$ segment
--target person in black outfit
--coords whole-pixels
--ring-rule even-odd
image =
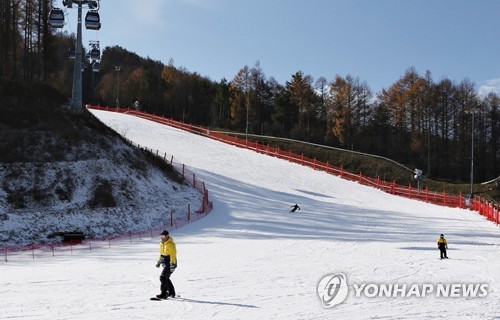
[[[289,213],[293,213],[298,209],[300,212],[300,206],[299,208],[298,204],[294,204],[296,205],[292,205],[291,208],[292,208]]]
[[[437,244],[437,245],[440,251],[440,258],[443,259],[448,259],[446,249],[448,248],[446,239],[445,239],[443,234],[442,233],[438,239]]]
[[[160,236],[161,240],[160,245],[160,255],[156,265],[158,269],[161,265],[163,268],[160,277],[161,286],[160,287],[161,293],[155,297],[161,299],[166,299],[170,297],[174,298],[176,294],[175,293],[175,289],[170,279],[171,274],[174,272],[177,266],[177,259],[176,246],[172,237],[170,237],[168,231],[164,230]]]

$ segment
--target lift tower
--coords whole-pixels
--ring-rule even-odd
[[[98,14],[100,0],[63,0],[62,3],[67,8],[73,8],[73,5],[76,5],[78,9],[77,36],[75,51],[75,56],[73,82],[72,93],[71,108],[76,109],[83,109],[82,96],[82,48],[83,50],[82,41],[82,9],[85,5],[89,10],[86,15],[85,20],[85,25],[87,29],[95,30],[99,30],[101,26],[99,12]],[[63,11],[59,8],[53,8],[49,15],[49,24],[55,28],[62,28],[64,25],[64,18]]]

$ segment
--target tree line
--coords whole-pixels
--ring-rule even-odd
[[[259,63],[241,68],[232,79],[222,79],[218,82],[176,66],[172,59],[166,64],[136,54],[118,46],[104,48],[102,55],[100,73],[94,73],[90,67],[84,69],[84,102],[111,106],[130,107],[138,100],[142,109],[189,123],[249,133],[284,137],[384,156],[410,166],[422,169],[427,176],[469,182],[472,156],[474,156],[474,181],[479,182],[498,177],[500,126],[499,96],[493,92],[483,97],[476,91],[474,83],[467,78],[457,82],[444,77],[436,81],[429,70],[422,75],[411,66],[390,86],[377,93],[373,92],[367,83],[352,75],[335,75],[331,80],[321,76],[317,79],[298,71],[284,84],[280,84],[272,77],[267,77]],[[74,46],[76,35],[51,30],[46,21],[53,0],[5,0],[0,3],[0,79],[14,81],[40,81],[51,85],[70,98],[73,62],[68,58],[69,47]],[[84,54],[84,65],[91,65]]]

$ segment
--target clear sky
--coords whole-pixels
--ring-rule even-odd
[[[298,70],[312,76],[314,80],[322,76],[331,82],[337,74],[344,77],[349,74],[367,82],[375,93],[397,81],[412,66],[423,76],[428,69],[436,82],[445,77],[457,83],[467,78],[474,82],[478,91],[494,90],[500,94],[500,0],[238,0],[150,0],[144,1],[118,0],[102,0],[100,14],[103,28],[99,31],[83,30],[84,46],[88,46],[88,40],[99,40],[102,47],[118,45],[141,56],[159,60],[166,64],[172,58],[176,67],[182,67],[218,82],[224,77],[230,81],[244,65],[253,66],[258,60],[267,78],[273,77],[283,85]],[[67,9],[68,15],[65,31],[76,32],[76,9]]]

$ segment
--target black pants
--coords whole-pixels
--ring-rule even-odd
[[[445,258],[449,258],[447,256],[446,248],[444,247],[439,247],[440,253],[440,257],[441,259]]]
[[[169,265],[165,265],[160,276],[160,280],[161,284],[160,287],[161,291],[161,295],[168,296],[175,296],[175,289],[170,279],[170,277],[172,273],[170,270],[170,266]]]

